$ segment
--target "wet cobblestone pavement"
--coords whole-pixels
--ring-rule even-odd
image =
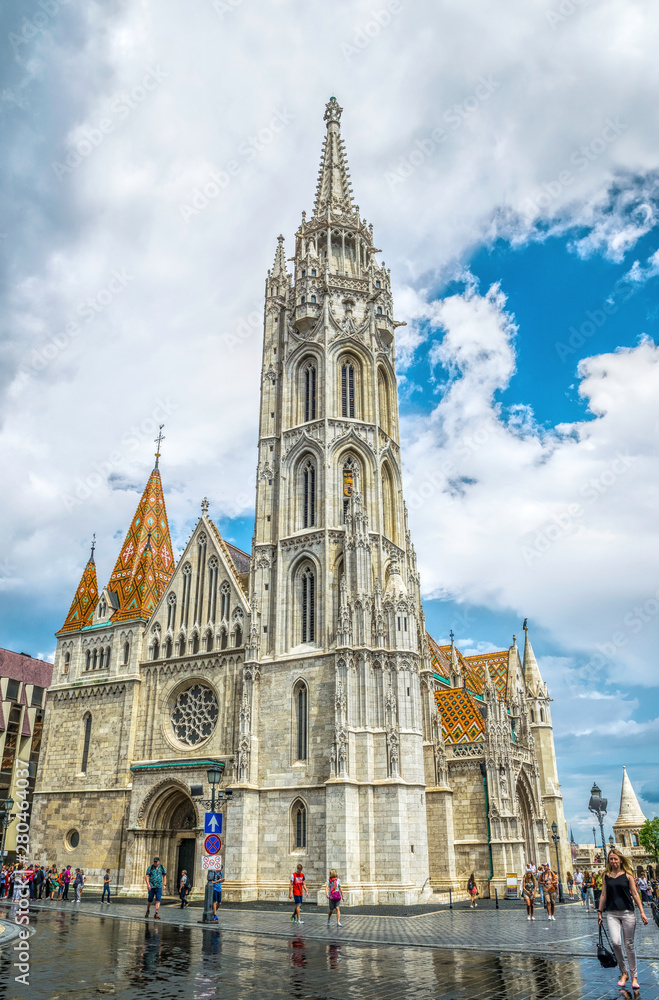
[[[410,918],[345,915],[343,928],[327,930],[325,914],[306,910],[304,925],[294,928],[283,914],[243,909],[222,911],[219,924],[209,931],[197,923],[202,911],[163,906],[161,921],[144,920],[144,905],[129,903],[102,908],[94,901],[79,904],[45,904],[31,908],[30,986],[15,984],[13,942],[3,948],[0,935],[0,996],[49,1000],[83,1000],[113,996],[121,1000],[243,998],[304,998],[308,1000],[392,1000],[409,996],[421,1000],[597,1000],[632,997],[616,987],[617,970],[602,970],[594,956],[594,921],[574,907],[559,911],[563,923],[527,922],[520,911],[458,911],[423,914]],[[638,928],[640,1000],[659,1000],[659,930]],[[0,907],[1,924],[11,925],[11,907]],[[465,949],[454,947],[459,936]]]

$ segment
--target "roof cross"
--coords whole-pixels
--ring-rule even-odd
[[[93,533],[92,538],[91,549],[90,560],[88,561],[93,562],[94,560],[94,554],[96,543],[95,537],[95,533]]]
[[[161,443],[166,437],[162,434],[162,430],[165,424],[161,424],[159,427],[159,432],[158,437],[154,440],[157,445],[157,450],[155,454],[156,461],[155,465],[155,469],[159,468],[160,449]]]

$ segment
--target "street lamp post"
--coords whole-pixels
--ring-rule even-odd
[[[563,903],[563,895],[562,882],[558,844],[559,844],[560,838],[558,834],[558,827],[555,821],[551,824],[552,834],[552,839],[555,846],[557,865],[558,883],[559,899],[559,903]]]
[[[600,828],[603,853],[603,859],[606,864],[607,852],[604,834],[604,817],[607,812],[607,799],[602,797],[601,789],[594,783],[591,790],[591,794],[588,808],[597,818]],[[595,829],[593,828],[595,843],[596,839]]]
[[[208,871],[205,889],[204,908],[202,923],[213,923],[213,881],[214,875],[213,871]],[[208,767],[207,774],[208,781],[211,787],[211,812],[215,811],[216,786],[221,782],[224,767],[214,764]]]
[[[1,856],[0,864],[4,863],[5,840],[8,828],[14,817],[10,815],[14,805],[14,800],[9,794],[2,807],[2,814],[0,815],[0,819],[3,825]]]

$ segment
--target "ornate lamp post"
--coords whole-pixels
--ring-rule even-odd
[[[563,895],[562,882],[558,844],[559,844],[560,838],[558,834],[558,827],[555,821],[551,824],[552,835],[552,839],[554,843],[556,854],[558,881],[559,903],[563,903]]]
[[[604,862],[606,863],[607,857],[607,852],[604,834],[604,817],[607,812],[607,799],[602,798],[601,789],[594,783],[591,790],[591,794],[588,808],[597,818],[600,828]]]
[[[214,876],[214,872],[210,869],[207,873],[207,880],[205,888],[204,909],[202,920],[203,923],[211,923],[213,920],[213,888],[212,883]],[[215,811],[216,786],[221,782],[224,768],[217,764],[212,764],[207,771],[207,778],[211,788],[211,812]]]
[[[3,825],[1,856],[0,864],[4,863],[5,840],[8,828],[14,817],[10,815],[11,811],[14,806],[14,801],[10,794],[1,807],[2,811],[0,815],[0,820]]]

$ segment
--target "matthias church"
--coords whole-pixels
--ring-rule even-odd
[[[395,317],[389,270],[379,260],[373,230],[354,201],[340,125],[342,110],[334,97],[325,108],[326,131],[312,213],[303,213],[288,263],[280,235],[265,287],[255,524],[250,554],[224,541],[205,500],[190,539],[178,559],[171,543],[166,506],[167,478],[158,454],[108,581],[99,589],[93,551],[58,636],[32,819],[34,857],[83,868],[93,883],[110,867],[123,894],[143,894],[145,869],[155,854],[165,862],[171,893],[183,867],[200,886],[209,767],[221,770],[220,791],[231,788],[222,837],[227,899],[287,898],[289,873],[302,861],[310,889],[320,889],[330,866],[338,869],[348,903],[413,903],[447,887],[463,887],[469,874],[503,891],[507,874],[555,857],[548,827],[557,822],[567,870],[568,841],[557,774],[549,697],[524,623],[524,643],[484,655],[464,656],[451,637],[438,642],[426,632],[417,562],[403,497],[396,372]]]

